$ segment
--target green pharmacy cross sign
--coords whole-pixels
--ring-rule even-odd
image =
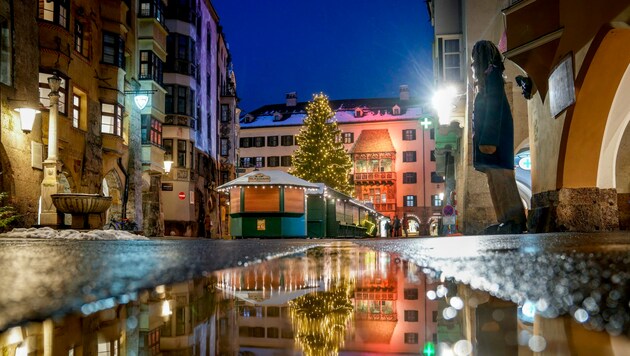
[[[427,342],[424,347],[423,351],[423,355],[426,356],[434,356],[436,355],[435,351],[435,347],[433,343],[434,342]]]
[[[431,119],[430,121],[426,116],[425,119],[424,117],[420,123],[421,127],[422,125],[424,130],[425,130],[430,126],[432,125]]]

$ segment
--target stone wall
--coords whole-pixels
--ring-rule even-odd
[[[615,189],[581,188],[563,188],[556,191],[549,191],[536,194],[532,197],[532,210],[529,216],[528,222],[529,232],[544,232],[561,231],[584,232],[609,231],[618,229],[620,225],[618,203],[618,197]]]

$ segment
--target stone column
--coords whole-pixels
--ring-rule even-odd
[[[41,184],[41,208],[39,224],[45,226],[57,226],[61,222],[55,206],[52,201],[51,195],[59,192],[59,186],[58,173],[60,169],[58,159],[57,132],[58,110],[59,96],[58,89],[59,83],[55,86],[52,82],[60,79],[55,76],[48,78],[52,91],[49,93],[50,103],[48,137],[48,154],[47,159],[43,162],[44,170],[44,177]]]

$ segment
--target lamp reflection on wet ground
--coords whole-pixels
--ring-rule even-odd
[[[589,330],[587,320],[592,313],[585,307],[572,309],[570,313],[552,318],[543,317],[545,306],[531,300],[519,305],[446,278],[428,269],[422,269],[392,253],[378,252],[346,242],[308,249],[305,253],[211,273],[183,282],[113,297],[84,304],[80,313],[31,322],[5,330],[0,336],[0,347],[4,355],[42,354],[47,355],[236,355],[304,354],[309,355],[363,354],[478,355],[624,355],[630,353],[627,331],[612,333]],[[620,320],[621,325],[628,325],[628,320]]]

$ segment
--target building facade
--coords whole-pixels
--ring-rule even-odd
[[[506,88],[515,122],[515,161],[517,180],[525,206],[529,209],[529,231],[592,231],[629,229],[630,213],[628,173],[630,165],[628,145],[628,108],[623,98],[627,96],[629,59],[624,55],[615,55],[628,46],[628,2],[622,0],[594,6],[588,0],[565,4],[559,1],[493,0],[470,2],[455,0],[435,0],[428,3],[436,35],[436,66],[438,75],[437,84],[441,84],[440,60],[445,59],[451,47],[441,46],[450,36],[459,36],[461,45],[456,52],[462,56],[460,74],[468,89],[457,92],[461,99],[453,111],[458,116],[465,113],[456,167],[459,202],[465,233],[474,233],[494,219],[484,178],[468,164],[471,153],[472,79],[468,67],[471,48],[476,41],[483,39],[495,42],[505,57]],[[519,169],[523,167],[530,169],[529,191],[519,179]]]
[[[0,156],[2,188],[22,217],[22,226],[70,224],[72,217],[58,213],[50,197],[54,193],[88,193],[113,197],[110,208],[99,216],[101,227],[111,219],[133,221],[136,229],[148,236],[176,235],[197,236],[219,236],[220,218],[216,191],[221,169],[233,175],[234,154],[226,156],[221,167],[218,159],[220,103],[227,105],[226,115],[229,134],[234,135],[236,104],[235,80],[227,44],[218,24],[218,17],[209,1],[123,0],[83,0],[23,1],[3,0],[0,4],[2,27],[1,59],[2,147]],[[31,128],[20,129],[27,108],[39,111]],[[176,163],[170,173],[165,172],[165,158]]]
[[[354,197],[360,201],[372,204],[378,212],[392,219],[396,216],[400,219],[406,214],[410,220],[410,230],[415,233],[428,234],[431,224],[437,225],[441,214],[444,188],[443,177],[437,174],[434,157],[435,137],[434,123],[418,102],[410,98],[407,86],[402,86],[399,98],[331,100],[330,104],[342,134],[340,138],[351,156],[353,163],[351,179],[355,187]],[[289,93],[284,104],[266,105],[247,114],[240,120],[239,164],[247,173],[257,168],[268,170],[288,170],[291,166],[291,156],[297,147],[295,138],[302,126],[307,102],[298,102],[296,93]]]

